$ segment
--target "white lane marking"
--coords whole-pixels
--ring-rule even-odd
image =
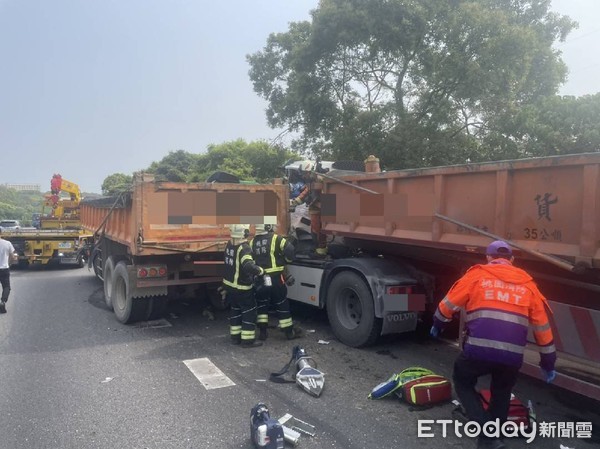
[[[207,390],[221,388],[235,385],[235,383],[230,379],[215,365],[207,358],[197,358],[199,359],[185,360],[183,362]]]

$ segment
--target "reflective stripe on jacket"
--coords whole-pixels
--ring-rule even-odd
[[[247,241],[235,246],[230,240],[225,248],[225,262],[223,283],[227,286],[239,290],[250,290],[253,286],[253,276],[260,274],[262,270],[255,263],[252,257],[250,248]]]
[[[470,268],[464,276],[455,283],[439,305],[434,316],[435,325],[441,328],[452,319],[452,315],[461,309],[465,309],[467,336],[463,350],[467,356],[475,359],[498,362],[515,366],[521,366],[529,328],[531,324],[536,342],[540,348],[541,359],[540,366],[547,370],[553,370],[556,357],[552,333],[546,312],[547,303],[531,277],[525,271],[513,266],[510,262],[504,259],[496,259],[486,265],[476,265]]]
[[[260,266],[268,273],[280,272],[284,270],[285,264],[292,261],[294,254],[294,246],[284,237],[271,232],[267,234],[260,234],[256,236],[251,240],[250,244],[252,248],[252,253],[255,261]]]

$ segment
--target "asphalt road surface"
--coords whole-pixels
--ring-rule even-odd
[[[434,437],[419,437],[419,420],[452,419],[452,403],[415,411],[397,398],[367,400],[371,389],[394,373],[413,365],[422,366],[449,377],[457,350],[453,345],[413,335],[390,337],[367,349],[353,349],[340,344],[331,333],[324,312],[306,308],[294,308],[294,317],[307,334],[301,339],[289,342],[274,327],[264,347],[247,349],[230,345],[225,311],[218,312],[212,321],[200,301],[189,299],[171,301],[165,320],[137,325],[120,325],[104,304],[102,284],[85,268],[19,271],[12,272],[13,291],[5,315],[0,315],[0,449],[65,448],[184,449],[252,449],[249,428],[250,409],[258,402],[266,402],[274,419],[288,413],[317,427],[315,436],[302,435],[297,448],[368,449],[475,447],[474,440],[456,436],[452,426],[444,439],[441,424],[420,429]],[[554,438],[538,436],[530,445],[522,438],[508,441],[511,448],[591,448],[600,446],[598,404],[523,376],[514,391],[523,401],[533,400],[538,422],[555,423]],[[325,374],[325,387],[320,398],[311,396],[296,385],[269,382],[269,373],[281,369],[288,361],[295,344],[301,344]],[[197,377],[188,366],[199,364],[215,366],[221,373],[220,377]],[[592,438],[577,438],[577,423],[592,422]]]

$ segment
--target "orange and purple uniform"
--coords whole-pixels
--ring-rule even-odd
[[[556,355],[551,328],[545,308],[547,305],[545,297],[541,294],[531,276],[521,269],[514,267],[507,259],[495,259],[488,264],[472,266],[452,287],[440,303],[434,317],[434,326],[441,329],[452,320],[452,315],[461,309],[465,309],[467,335],[463,350],[466,357],[520,367],[523,362],[523,355],[527,341],[528,329],[532,325],[535,340],[540,349],[540,367],[547,371],[554,370]]]

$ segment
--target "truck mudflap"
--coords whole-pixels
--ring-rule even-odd
[[[415,331],[417,327],[419,319],[419,315],[418,312],[392,312],[385,314],[382,325],[381,335],[409,332]]]
[[[129,278],[129,293],[132,298],[147,298],[155,296],[167,296],[167,284],[159,285],[149,285],[143,286],[141,285],[137,276],[137,265],[127,265],[127,271]]]
[[[382,294],[383,311],[382,314],[383,321],[381,335],[415,331],[419,321],[420,313],[425,311],[426,297],[424,294],[414,294],[410,293],[400,294]]]

